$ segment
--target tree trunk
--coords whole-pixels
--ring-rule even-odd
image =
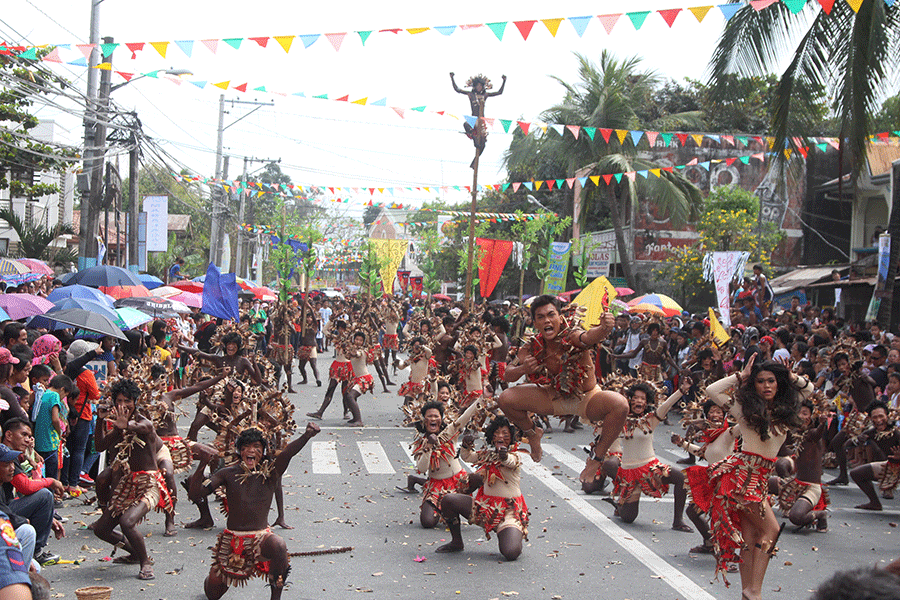
[[[892,203],[888,231],[891,237],[890,258],[888,273],[884,293],[876,319],[886,331],[896,332],[896,325],[899,317],[892,312],[894,300],[894,290],[900,256],[900,161],[893,163],[892,174]]]
[[[630,262],[630,257],[624,234],[624,225],[618,197],[615,192],[614,186],[609,185],[609,192],[607,196],[611,215],[614,227],[617,247],[619,258],[628,286],[636,290],[636,284],[632,270],[632,266]]]

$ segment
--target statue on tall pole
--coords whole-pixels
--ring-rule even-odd
[[[492,87],[490,79],[480,74],[470,78],[467,82],[468,90],[460,89],[457,85],[454,78],[455,73],[451,72],[450,76],[454,91],[467,96],[470,102],[472,114],[477,119],[474,127],[467,122],[464,125],[466,136],[472,139],[476,150],[474,159],[470,166],[473,170],[473,182],[471,190],[472,196],[469,229],[467,277],[465,291],[465,299],[466,303],[470,301],[472,294],[474,243],[474,232],[477,192],[477,186],[479,158],[486,144],[487,131],[484,120],[484,110],[486,98],[501,95],[505,89],[506,76],[502,75],[503,82],[500,89],[495,92],[488,92]]]

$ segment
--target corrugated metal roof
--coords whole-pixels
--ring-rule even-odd
[[[827,266],[801,267],[772,279],[770,283],[775,294],[781,294],[808,286],[823,279],[831,277],[832,270],[839,267],[832,265]]]
[[[900,140],[894,139],[890,139],[885,141],[880,141],[876,143],[869,143],[867,150],[867,158],[871,176],[874,177],[890,172],[893,162],[900,159]]]

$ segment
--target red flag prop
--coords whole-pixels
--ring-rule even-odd
[[[410,277],[409,280],[410,285],[411,293],[414,297],[420,297],[422,293],[423,287],[423,276],[418,276],[416,277]]]
[[[500,240],[480,238],[476,238],[476,242],[483,251],[483,255],[479,267],[480,291],[483,298],[488,298],[492,293],[512,252],[513,242],[509,240]]]
[[[398,270],[397,273],[398,280],[403,293],[406,294],[409,285],[410,279],[410,271],[406,270]]]

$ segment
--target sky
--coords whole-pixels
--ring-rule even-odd
[[[563,22],[555,38],[539,20],[525,42],[512,22],[694,6],[704,3],[681,0],[505,1],[418,2],[400,1],[290,2],[266,0],[243,2],[101,0],[100,33],[121,42],[197,40],[190,58],[172,43],[165,59],[148,45],[134,60],[123,46],[113,54],[113,69],[137,74],[158,69],[188,69],[194,81],[243,83],[289,94],[244,93],[144,77],[113,92],[115,104],[137,112],[146,130],[178,160],[178,166],[209,178],[214,174],[219,95],[238,100],[273,102],[225,129],[223,146],[231,159],[229,176],[238,176],[243,157],[281,159],[281,167],[296,184],[351,187],[462,186],[472,184],[473,145],[461,132],[462,122],[451,117],[407,112],[403,118],[390,108],[299,98],[290,94],[386,98],[388,106],[415,107],[461,115],[468,113],[468,100],[452,90],[449,73],[454,71],[460,88],[472,74],[485,73],[498,91],[504,73],[508,79],[504,94],[488,99],[485,115],[494,118],[536,120],[542,111],[562,99],[562,86],[550,77],[576,81],[576,51],[596,62],[604,48],[621,57],[639,55],[645,67],[669,79],[702,78],[725,21],[714,7],[701,24],[685,9],[670,29],[658,14],[651,14],[637,32],[624,15],[608,35],[599,20],[593,18],[580,39],[569,22]],[[0,22],[0,38],[14,43],[55,44],[88,42],[91,0],[5,0]],[[298,37],[288,53],[272,40],[265,49],[246,39],[237,51],[220,42],[215,55],[199,41],[204,39],[366,31],[375,30],[363,46],[358,35],[350,32],[337,52],[323,36],[306,50]],[[503,183],[502,155],[512,135],[492,130],[481,163],[479,184]],[[510,21],[501,42],[487,27],[458,31],[447,37],[433,30],[418,34],[377,32],[381,29],[443,26]],[[397,192],[393,197],[376,193],[374,200],[418,205],[439,195],[451,202],[466,201],[462,192]],[[39,107],[37,117],[55,120],[70,130],[69,143],[78,144],[83,128],[77,117],[50,107]],[[84,90],[86,68],[55,64],[53,69]],[[224,124],[230,124],[254,107],[228,105]],[[341,205],[350,217],[362,215],[364,198],[355,197],[349,205]],[[113,74],[113,85],[125,81]]]

